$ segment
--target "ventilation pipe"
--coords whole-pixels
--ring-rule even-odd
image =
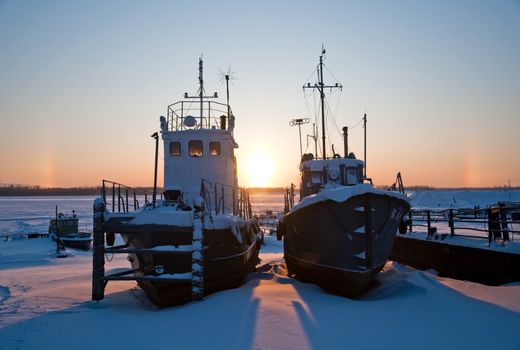
[[[343,130],[344,144],[344,158],[348,158],[348,127],[343,127],[342,130]]]
[[[221,115],[220,118],[220,124],[221,130],[226,130],[226,122],[227,116],[225,115]]]

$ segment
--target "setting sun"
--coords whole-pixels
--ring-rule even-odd
[[[249,157],[246,164],[247,186],[250,187],[266,187],[271,185],[274,167],[271,157],[264,153],[255,153]]]

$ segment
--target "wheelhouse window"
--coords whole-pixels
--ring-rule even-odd
[[[189,156],[194,157],[202,157],[203,155],[203,144],[201,140],[193,140],[189,141]]]
[[[322,172],[320,171],[312,171],[311,174],[311,183],[314,184],[321,184],[322,182]]]
[[[346,184],[349,185],[354,185],[358,183],[359,183],[358,168],[351,167],[347,167],[346,170]]]
[[[179,142],[170,142],[170,155],[173,156],[180,156],[181,154],[181,143]]]
[[[216,141],[212,141],[214,142],[210,142],[209,147],[211,156],[217,156],[221,154],[221,146],[220,142]]]

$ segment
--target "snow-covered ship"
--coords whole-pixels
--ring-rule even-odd
[[[160,117],[160,132],[164,150],[164,186],[163,199],[156,199],[155,190],[152,201],[132,211],[129,207],[128,188],[112,182],[103,182],[103,197],[97,199],[94,205],[94,245],[93,300],[102,300],[106,281],[135,279],[153,303],[161,307],[185,303],[213,292],[239,286],[247,273],[253,271],[258,262],[261,234],[253,217],[248,194],[238,186],[236,160],[233,150],[238,147],[234,137],[235,118],[229,105],[229,88],[226,104],[214,101],[217,95],[205,96],[203,80],[203,61],[199,59],[199,88],[197,96],[190,96],[186,93],[183,100],[168,106],[167,117]],[[127,253],[133,269],[105,275],[103,253]],[[120,234],[125,244],[114,247],[114,234]],[[159,141],[158,134],[154,134],[156,141],[155,173],[157,174],[157,152]],[[106,193],[111,189],[112,196]]]
[[[329,158],[326,154],[325,131],[325,89],[341,88],[340,83],[328,86],[323,83],[323,62],[325,50],[323,50],[318,66],[318,81],[315,85],[308,84],[303,87],[316,89],[320,95],[322,130],[322,159],[310,153],[302,156],[300,167],[301,180],[300,187],[300,202],[292,208],[280,221],[279,231],[284,238],[284,256],[289,273],[302,280],[315,283],[333,291],[347,296],[356,297],[363,293],[384,265],[389,257],[395,235],[403,216],[409,209],[409,203],[403,193],[381,190],[373,187],[370,179],[366,178],[365,163],[348,152],[347,131],[344,127],[344,157],[336,154]]]
[[[78,223],[79,219],[74,211],[70,214],[58,213],[57,208],[55,217],[50,219],[48,232],[52,240],[56,241],[59,246],[85,250],[89,250],[92,242],[92,232],[84,230],[80,232]]]

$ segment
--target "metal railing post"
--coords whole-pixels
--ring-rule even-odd
[[[252,209],[250,199],[249,193],[247,196],[248,200],[248,206],[249,218],[250,220],[253,216],[252,213]]]
[[[453,209],[450,209],[449,212],[449,222],[450,232],[450,236],[453,237],[455,230],[454,226],[453,213]]]
[[[431,221],[430,210],[427,210],[427,238],[430,239],[431,239]]]
[[[233,188],[232,193],[233,213],[233,215],[236,215],[237,213],[236,203],[236,199],[235,198],[237,197],[236,190],[237,189]]]
[[[115,212],[115,183],[112,183],[112,212]]]
[[[120,191],[121,193],[121,187],[119,183],[118,185],[118,191],[117,195],[118,199],[118,212],[122,211],[121,210],[121,195]]]
[[[488,227],[488,246],[490,246],[492,239],[493,231],[492,233],[491,216],[491,209],[487,209]]]

